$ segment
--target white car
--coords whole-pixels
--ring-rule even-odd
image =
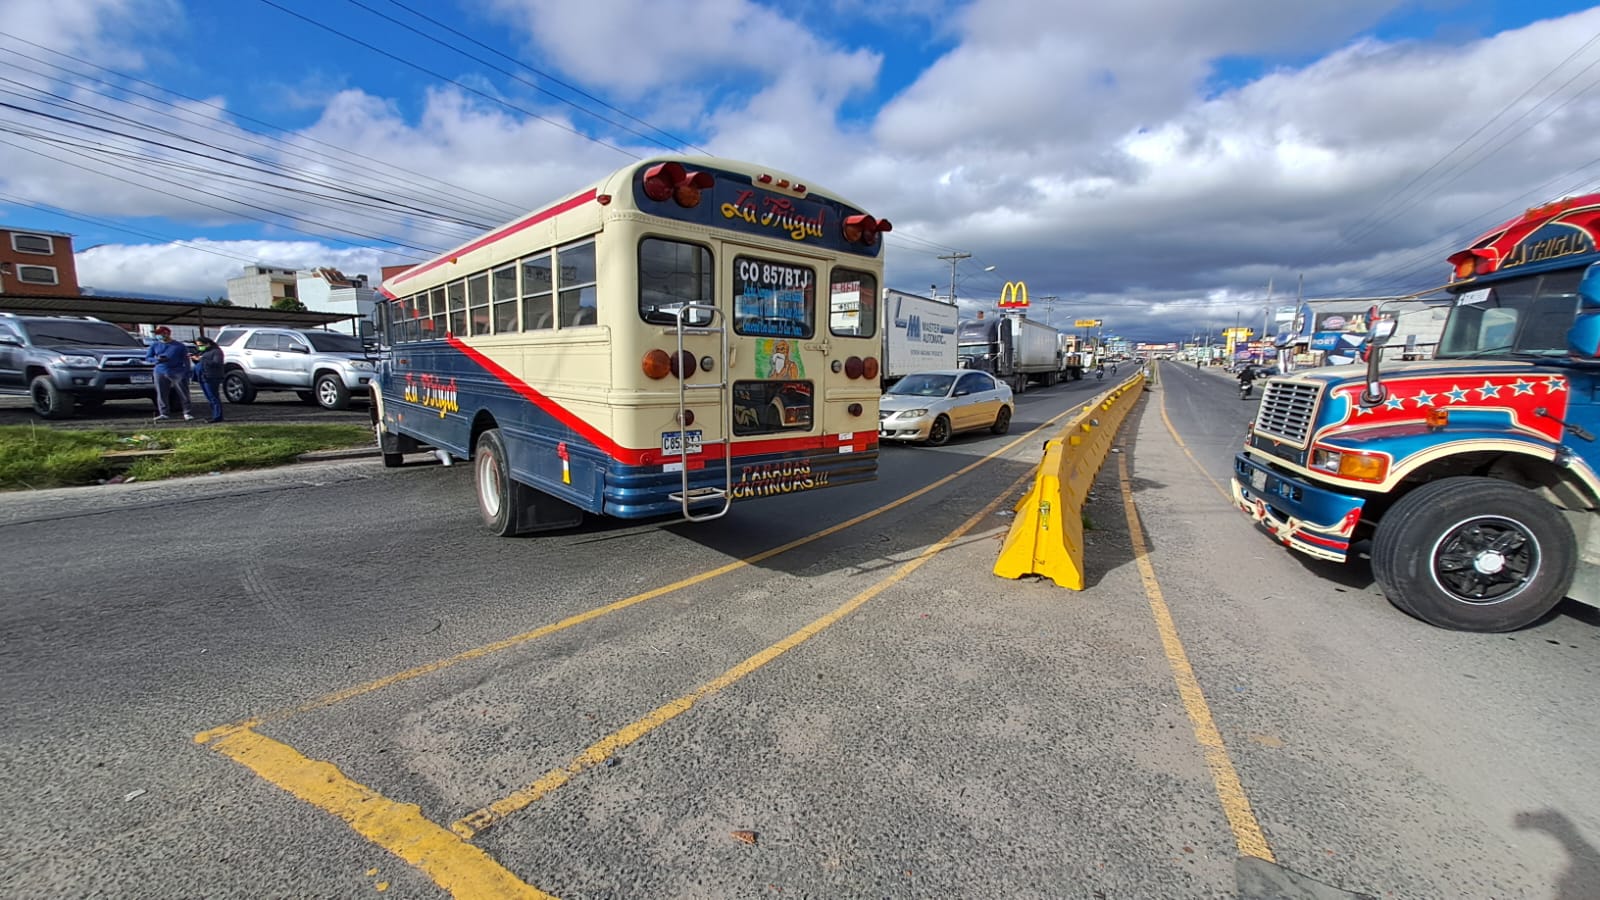
[[[1009,429],[1014,409],[1013,393],[1010,387],[985,372],[963,369],[950,369],[913,373],[896,382],[880,399],[879,439],[923,442],[935,446],[945,444],[954,433],[985,428],[996,434],[1005,434]]]

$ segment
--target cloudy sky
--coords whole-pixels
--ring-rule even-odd
[[[1107,330],[1135,339],[1183,339],[1203,330],[1260,322],[1269,299],[1398,295],[1442,285],[1449,252],[1530,204],[1600,188],[1600,8],[1543,0],[1346,0],[1334,4],[1278,0],[884,0],[868,4],[831,0],[229,0],[0,0],[0,224],[74,234],[80,280],[100,292],[219,297],[243,265],[331,266],[376,277],[380,265],[417,261],[649,154],[684,150],[757,161],[801,176],[895,222],[887,253],[887,286],[919,292],[956,290],[964,305],[991,306],[1006,280],[1025,280],[1040,318],[1103,318]]]

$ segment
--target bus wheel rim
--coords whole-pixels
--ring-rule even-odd
[[[482,451],[478,456],[477,469],[477,481],[481,503],[487,515],[491,518],[498,517],[501,505],[501,486],[500,475],[494,454]]]
[[[1482,606],[1502,603],[1520,594],[1538,573],[1541,560],[1538,538],[1519,523],[1501,516],[1479,516],[1464,520],[1446,531],[1436,543],[1430,561],[1433,578],[1437,586],[1459,602]]]

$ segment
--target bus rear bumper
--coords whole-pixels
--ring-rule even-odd
[[[696,460],[690,456],[687,483],[690,492],[707,488],[726,488],[737,502],[876,480],[878,453],[875,445],[868,449],[841,454],[836,447],[830,451],[806,451],[734,458],[730,479],[721,459]],[[602,513],[611,516],[636,519],[682,514],[682,504],[670,496],[684,490],[684,474],[677,462],[664,465],[630,466],[615,464],[606,472]],[[720,495],[691,501],[691,510],[721,504]]]

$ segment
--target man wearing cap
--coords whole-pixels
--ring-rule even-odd
[[[175,390],[180,400],[184,420],[193,420],[189,392],[189,380],[192,367],[187,349],[182,343],[173,341],[169,327],[159,325],[154,331],[157,340],[147,349],[146,360],[155,362],[154,377],[156,389],[157,421],[169,420],[168,391]]]

